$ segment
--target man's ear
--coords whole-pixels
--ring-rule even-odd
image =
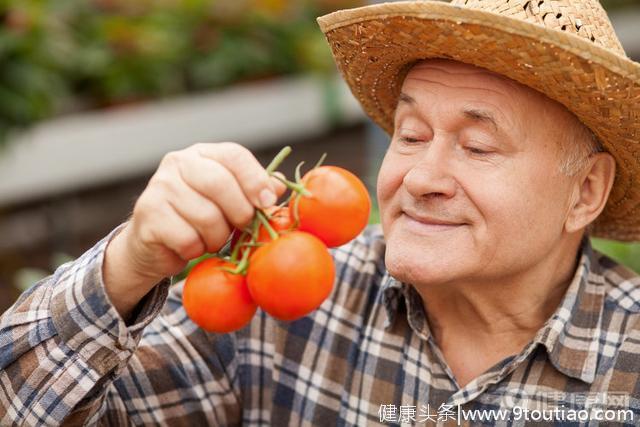
[[[572,206],[565,224],[565,230],[570,233],[583,229],[595,220],[604,208],[608,199],[614,180],[616,167],[614,158],[608,153],[595,153],[590,156],[585,167],[578,175],[576,185],[577,196],[573,206]]]

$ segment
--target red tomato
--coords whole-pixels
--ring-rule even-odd
[[[302,196],[298,202],[299,230],[311,233],[318,237],[329,247],[339,246],[351,240],[361,232],[368,222],[371,205],[369,194],[363,183],[352,173],[342,168],[334,166],[323,166],[313,169],[303,176],[302,181],[306,189],[310,191],[311,196]],[[291,216],[294,217],[294,198],[289,205]]]
[[[308,233],[297,231],[293,231],[257,249],[251,258],[247,273],[247,281],[251,295],[256,303],[269,314],[281,320],[291,321],[304,316],[316,308],[327,298],[333,287],[335,271],[333,260],[326,247],[318,238]]]
[[[279,233],[284,233],[293,229],[294,222],[290,215],[288,208],[284,206],[273,209],[268,209],[267,212],[270,216],[269,223],[274,230]],[[266,228],[262,224],[259,228],[258,237],[257,241],[261,243],[267,243],[272,240]]]
[[[289,209],[286,207],[273,207],[266,210],[266,212],[270,217],[269,223],[274,230],[279,233],[284,233],[293,230],[294,222],[290,215]],[[272,240],[266,228],[261,224],[258,231],[257,243],[267,243]],[[234,229],[231,238],[231,248],[234,248],[238,243],[242,234],[242,230]],[[247,236],[243,239],[243,243],[250,242],[250,236]]]
[[[251,297],[244,276],[230,273],[219,268],[224,267],[233,269],[236,265],[218,258],[211,258],[198,263],[190,272],[187,277],[183,292],[183,304],[188,315],[192,321],[207,331],[221,333],[226,333],[240,329],[248,323],[255,313],[257,306]]]

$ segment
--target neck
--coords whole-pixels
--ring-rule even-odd
[[[459,351],[462,342],[465,348],[499,348],[511,354],[516,353],[530,341],[558,307],[575,272],[576,256],[581,239],[572,239],[558,246],[544,261],[526,271],[504,277],[491,278],[491,281],[455,283],[438,286],[425,286],[418,289],[425,306],[432,335],[441,348],[454,347]]]

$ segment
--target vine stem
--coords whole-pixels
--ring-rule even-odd
[[[328,153],[324,152],[321,157],[318,161],[314,167],[314,169],[320,167],[323,163],[327,156],[327,154]]]
[[[272,240],[276,240],[279,236],[277,232],[272,227],[264,213],[259,209],[256,212],[257,219],[260,221],[265,228],[269,234],[269,235]]]
[[[279,166],[286,157],[291,153],[292,149],[290,146],[286,146],[281,149],[279,153],[274,157],[270,163],[266,168],[266,170],[269,175],[273,175],[273,173]]]
[[[248,261],[250,253],[250,252],[251,251],[247,250],[243,252],[241,260],[237,263],[237,265],[235,269],[231,269],[226,267],[219,267],[224,271],[226,271],[232,274],[240,274],[245,275],[248,267],[249,262]]]
[[[244,230],[240,236],[232,252],[230,261],[238,266],[235,270],[226,270],[237,275],[240,271],[243,275],[247,266],[249,250],[242,251],[242,257],[240,261],[237,261],[238,252],[240,252],[240,248],[248,245],[252,245],[256,243],[260,222],[256,216],[254,216],[249,228]],[[250,242],[245,243],[242,242],[247,236],[251,236]]]
[[[311,193],[302,185],[285,179],[279,176],[274,174],[272,176],[284,184],[286,187],[295,192],[306,196],[311,196]]]
[[[249,228],[245,229],[241,234],[236,245],[233,249],[231,254],[230,261],[236,265],[234,269],[222,267],[222,269],[233,274],[246,274],[249,262],[249,256],[251,251],[248,248],[258,246],[257,239],[260,225],[264,226],[272,240],[276,240],[280,236],[273,228],[269,222],[268,214],[260,209],[256,209],[256,212]],[[281,182],[296,195],[294,214],[296,223],[298,222],[297,213],[297,206],[300,196],[305,196],[310,197],[311,193],[307,190],[301,182],[300,175],[300,169],[302,163],[297,166],[296,171],[296,182],[292,182],[280,176],[275,174],[275,172],[279,166],[292,151],[291,146],[286,146],[282,148],[265,169],[270,176],[274,177]],[[316,165],[316,167],[320,165],[324,159],[324,155]],[[242,253],[241,259],[238,262],[238,255]],[[242,247],[247,248],[244,252],[240,251]],[[248,243],[243,241],[250,236]]]
[[[239,250],[242,244],[241,243],[243,238],[247,235],[246,231],[243,231],[238,240],[230,255],[230,260],[232,263],[236,263]]]
[[[304,194],[302,195],[310,196],[310,193],[298,182],[292,182],[274,173],[275,171],[286,157],[292,152],[291,146],[286,146],[281,149],[279,153],[277,154],[266,168],[267,173],[281,182],[289,189],[297,193]],[[298,167],[300,167],[302,163]]]

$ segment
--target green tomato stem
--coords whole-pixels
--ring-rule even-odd
[[[221,269],[228,272],[233,274],[237,274],[246,275],[249,264],[249,257],[251,251],[247,250],[243,252],[241,260],[237,264],[235,269],[225,268],[227,267],[221,267]]]
[[[246,243],[242,245],[245,247],[260,247],[264,245],[265,244],[257,242],[255,243]]]
[[[271,176],[273,173],[287,156],[291,153],[292,150],[290,146],[285,146],[285,147],[281,149],[279,153],[277,154],[266,168],[266,170]]]
[[[323,153],[321,157],[314,167],[314,169],[320,167],[323,163],[327,156],[327,152]]]
[[[296,181],[296,183],[300,185],[301,183],[301,168],[304,163],[304,161],[301,161],[296,167],[294,174],[294,178]]]
[[[299,215],[299,203],[300,199],[302,196],[301,194],[297,194],[294,199],[293,202],[293,208],[294,224],[294,228],[298,227],[300,222]]]
[[[233,248],[230,261],[238,266],[241,264],[243,259],[245,258],[245,254],[248,254],[248,250],[242,253],[243,257],[239,262],[237,259],[241,247],[255,244],[257,239],[260,222],[259,218],[255,214],[251,223],[248,227],[244,229],[237,242],[236,246]],[[249,242],[242,243],[247,236],[251,236]],[[236,269],[230,272],[238,271],[238,267]],[[238,274],[237,272],[233,274]]]
[[[289,181],[280,177],[276,175],[271,175],[275,178],[281,182],[288,188],[294,192],[297,193],[307,196],[311,196],[311,193],[301,184]]]
[[[221,266],[221,269],[233,274],[240,274],[245,275],[248,270],[250,250],[241,251],[242,247],[251,247],[262,246],[257,241],[259,231],[259,227],[262,223],[273,241],[279,236],[269,222],[268,216],[264,211],[257,209],[254,217],[249,227],[244,229],[236,245],[233,249],[230,257],[230,261],[237,266],[233,269]],[[295,196],[295,205],[294,214],[296,225],[299,222],[297,212],[297,202],[301,196],[306,196],[310,198],[311,194],[300,181],[300,168],[304,162],[300,163],[296,169],[296,182],[292,182],[273,173],[292,151],[291,146],[286,146],[277,154],[265,169],[270,176],[274,177],[283,183],[292,193],[288,200]],[[250,235],[250,239],[247,243],[242,241]],[[238,256],[241,252],[242,256],[238,262]]]
[[[230,257],[230,261],[235,264],[237,264],[237,259],[240,248],[241,248],[243,239],[250,235],[246,230],[243,230],[243,231],[238,239],[236,244],[234,248],[232,250]]]
[[[279,236],[278,234],[269,223],[269,222],[265,215],[260,209],[256,210],[256,215],[258,219],[262,224],[265,228],[269,234],[269,235],[272,240],[276,240]]]

